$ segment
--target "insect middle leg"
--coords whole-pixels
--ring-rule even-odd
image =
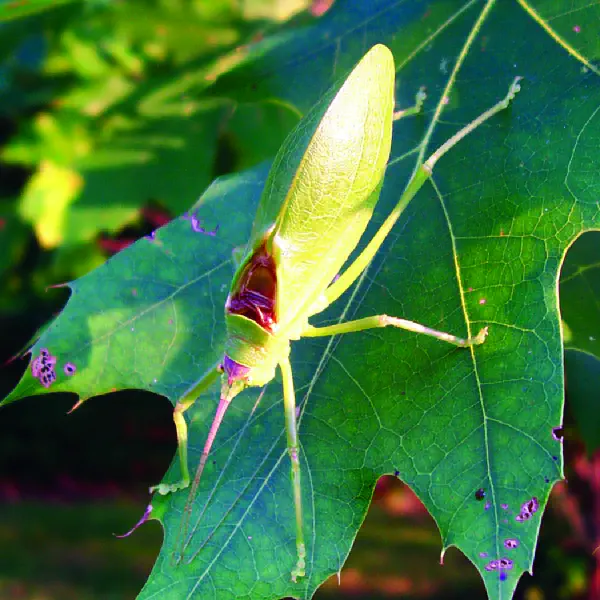
[[[150,488],[150,493],[157,492],[162,495],[165,495],[188,487],[190,483],[190,477],[188,465],[188,439],[187,426],[184,415],[184,412],[188,410],[202,393],[214,385],[218,378],[221,372],[220,365],[214,367],[195,384],[176,404],[174,408],[173,417],[176,428],[181,474],[181,480],[172,484],[162,483]]]
[[[305,561],[306,553],[303,530],[303,519],[300,468],[295,395],[291,365],[287,356],[279,362],[283,380],[284,405],[288,452],[291,460],[291,477],[295,508],[296,530],[297,563],[291,573],[292,580],[296,582],[297,578],[305,576]]]

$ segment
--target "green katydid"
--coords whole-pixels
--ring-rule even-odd
[[[361,60],[343,83],[326,94],[288,136],[276,157],[260,200],[246,253],[234,276],[225,308],[227,336],[223,360],[209,371],[175,406],[174,413],[182,478],[178,483],[156,485],[150,490],[165,494],[188,487],[190,482],[187,460],[187,427],[184,414],[200,394],[221,379],[220,401],[206,441],[188,500],[183,528],[184,541],[191,506],[212,445],[230,402],[248,386],[264,386],[274,378],[278,366],[282,374],[285,422],[295,508],[297,561],[291,572],[294,581],[305,574],[305,561],[300,464],[294,386],[290,361],[290,341],[305,337],[329,336],[389,326],[425,334],[461,347],[467,347],[482,343],[487,335],[486,327],[475,336],[464,339],[395,317],[379,315],[319,328],[310,325],[307,319],[321,312],[342,295],[358,278],[370,262],[406,206],[430,176],[437,160],[472,130],[508,105],[520,88],[516,78],[506,97],[452,137],[415,171],[397,205],[359,256],[337,277],[367,227],[376,206],[390,152],[393,120],[418,111],[423,100],[421,92],[414,108],[394,114],[395,66],[391,52],[384,45],[375,45]]]

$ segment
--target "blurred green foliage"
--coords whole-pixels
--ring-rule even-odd
[[[209,98],[205,92],[219,73],[237,63],[241,43],[265,34],[274,23],[305,7],[306,2],[257,1],[212,1],[136,0],[129,2],[94,0],[70,3],[36,2],[29,15],[19,10],[20,3],[5,4],[0,15],[0,113],[9,137],[0,152],[0,159],[6,167],[23,167],[29,175],[24,189],[9,195],[11,171],[0,182],[0,222],[9,234],[1,236],[0,273],[4,271],[10,283],[0,291],[0,308],[19,311],[27,294],[37,295],[48,285],[82,275],[105,260],[107,254],[97,242],[101,234],[113,235],[127,227],[143,227],[141,209],[153,203],[172,217],[187,210],[215,176],[222,172],[245,168],[272,156],[297,117],[293,110],[266,102],[245,107],[226,99]],[[21,277],[29,226],[41,250],[29,267],[26,282]]]

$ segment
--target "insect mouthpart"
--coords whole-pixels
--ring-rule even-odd
[[[227,381],[229,386],[233,385],[236,382],[246,380],[249,372],[251,368],[238,363],[225,354],[223,361],[223,369],[227,377]]]

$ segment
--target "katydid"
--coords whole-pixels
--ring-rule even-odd
[[[282,374],[285,423],[295,509],[297,560],[291,571],[292,581],[304,576],[306,551],[304,540],[300,465],[295,394],[290,359],[290,341],[305,337],[329,336],[389,326],[429,335],[462,348],[484,343],[488,328],[465,339],[396,317],[379,315],[323,327],[312,327],[307,320],[328,307],[354,283],[368,265],[406,206],[430,176],[437,160],[477,126],[507,106],[519,90],[518,78],[513,82],[506,97],[452,137],[415,171],[397,205],[359,256],[337,277],[368,225],[378,200],[390,151],[393,120],[418,111],[423,100],[420,93],[415,108],[394,114],[395,65],[390,49],[377,44],[360,61],[342,85],[329,91],[301,121],[287,138],[275,159],[262,194],[245,255],[235,274],[225,306],[227,337],[222,361],[203,376],[188,393],[177,402],[174,412],[182,480],[176,483],[158,485],[150,490],[165,494],[188,487],[190,482],[187,460],[187,429],[184,413],[201,393],[221,379],[220,401],[204,447],[185,511],[183,529],[184,546],[190,510],[201,476],[221,422],[233,398],[249,386],[264,386],[273,379],[278,367]]]

